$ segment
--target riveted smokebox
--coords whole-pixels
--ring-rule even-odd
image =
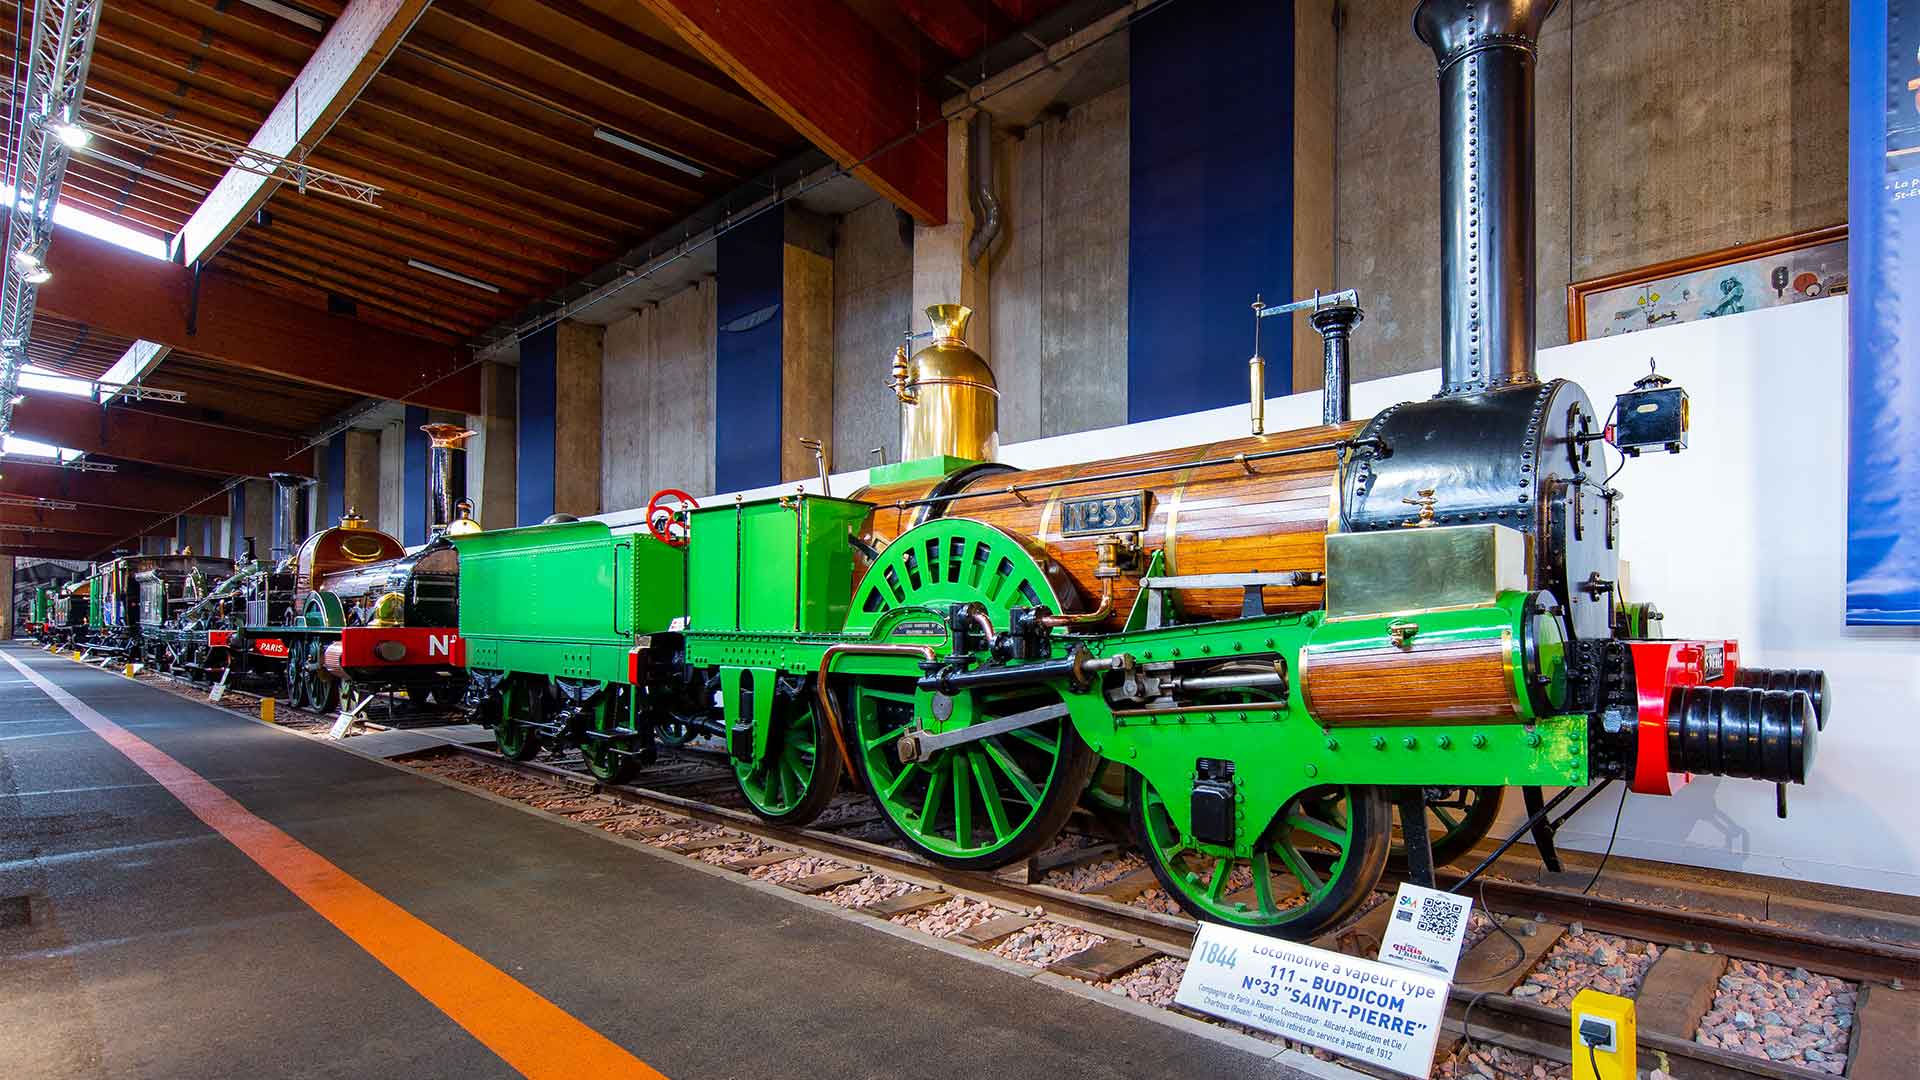
[[[1534,130],[1536,41],[1557,0],[1423,0],[1414,13],[1414,31],[1435,53],[1441,97],[1443,396],[1534,382],[1535,215]]]

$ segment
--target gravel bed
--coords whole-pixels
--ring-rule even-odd
[[[701,824],[691,824],[684,828],[674,829],[652,837],[642,838],[642,842],[652,846],[665,848],[674,845],[703,840],[723,838],[729,835],[728,831],[716,826]]]
[[[1044,967],[1056,961],[1104,943],[1106,939],[1091,932],[1057,923],[1044,921],[1009,936],[992,948],[993,954],[1034,967]]]
[[[684,824],[685,819],[679,818],[650,809],[644,809],[639,813],[630,817],[615,818],[597,823],[602,828],[619,835],[624,835],[645,829],[671,825]]]
[[[876,875],[820,893],[819,897],[842,908],[862,908],[915,891],[919,887],[909,882],[880,875]]]
[[[713,865],[721,865],[737,860],[755,857],[776,850],[776,846],[758,838],[749,838],[743,842],[705,849],[692,853],[691,858]]]
[[[845,821],[871,816],[878,811],[873,803],[863,798],[844,799],[833,802],[815,818],[810,827],[821,828]]]
[[[564,813],[569,819],[580,822],[594,824],[613,818],[625,816],[633,813],[636,808],[632,806],[615,802],[609,800],[590,807],[586,807]]]
[[[1166,1007],[1172,1005],[1187,964],[1185,960],[1174,957],[1162,957],[1101,985],[1107,991],[1155,1006]]]
[[[999,910],[984,902],[962,897],[955,898],[935,907],[892,917],[893,923],[922,931],[936,937],[947,938],[1002,914]]]
[[[1079,866],[1053,870],[1044,875],[1039,883],[1073,892],[1090,892],[1146,867],[1145,860],[1136,854],[1122,854],[1096,860]]]
[[[1437,1062],[1429,1076],[1434,1080],[1570,1080],[1573,1072],[1569,1066],[1506,1048],[1480,1045],[1469,1051],[1464,1045],[1452,1055]]]
[[[1857,994],[1856,987],[1840,979],[1756,962],[1731,960],[1720,981],[1712,1006],[1703,1017],[1694,1041],[1703,1045],[1837,1075],[1844,1074]]]
[[[1588,931],[1575,922],[1512,995],[1552,1007],[1566,1008],[1580,990],[1588,987],[1627,997],[1633,997],[1645,975],[1659,955],[1659,946],[1602,933]]]
[[[804,856],[749,870],[749,876],[755,879],[777,884],[793,881],[827,871],[846,868],[844,864],[828,858],[816,856]]]
[[[1166,891],[1158,885],[1150,887],[1129,903],[1133,906],[1168,915],[1181,915],[1185,913]]]

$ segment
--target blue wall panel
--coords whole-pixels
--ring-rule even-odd
[[[1920,102],[1913,89],[1920,77],[1920,0],[1854,0],[1850,21],[1851,53],[1849,207],[1850,404],[1847,622],[1858,625],[1920,625],[1920,423],[1920,263]]]
[[[322,528],[336,525],[345,515],[346,432],[333,434],[324,448],[324,480],[326,495],[319,524]]]
[[[516,524],[534,525],[554,512],[555,449],[557,396],[556,375],[557,329],[550,327],[521,339],[518,373],[518,446],[516,470]]]
[[[716,426],[715,484],[721,492],[779,483],[782,424],[782,340],[780,310],[783,276],[784,216],[777,208],[721,235],[717,243]]]
[[[429,422],[426,408],[408,406],[405,410],[403,437],[404,454],[403,465],[403,543],[409,546],[424,544],[428,538],[428,496],[429,440],[422,427]]]
[[[1244,402],[1247,397],[1246,359],[1252,350],[1251,301],[1259,293],[1271,304],[1292,299],[1293,10],[1291,2],[1248,5],[1218,3],[1181,5],[1145,19],[1131,36],[1128,415],[1134,422]],[[1291,393],[1291,329],[1269,320],[1262,337],[1270,396]]]

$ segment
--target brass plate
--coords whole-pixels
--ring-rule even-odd
[[[1519,591],[1528,588],[1525,536],[1511,527],[1491,524],[1329,534],[1326,540],[1327,580],[1326,604],[1329,618],[1347,618],[1492,604],[1502,591]]]
[[[1148,524],[1149,491],[1143,489],[1131,492],[1102,494],[1062,500],[1060,504],[1060,536],[1067,537],[1145,531]]]

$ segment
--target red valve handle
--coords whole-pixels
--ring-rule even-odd
[[[696,499],[683,491],[668,488],[657,491],[651,498],[646,508],[646,524],[651,534],[660,541],[671,546],[683,548],[689,544],[689,531],[686,524],[676,516],[679,511],[699,507]],[[663,506],[663,500],[672,500],[673,506]]]

